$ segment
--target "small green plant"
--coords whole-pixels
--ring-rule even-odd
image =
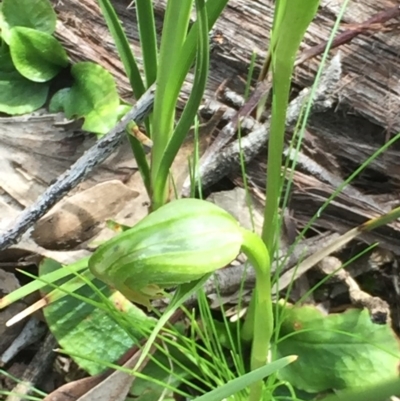
[[[199,396],[201,401],[228,399],[273,400],[279,387],[288,386],[292,400],[298,399],[292,386],[312,393],[363,386],[369,381],[379,382],[396,377],[398,355],[396,336],[387,326],[380,327],[371,323],[365,311],[354,311],[341,315],[323,316],[314,308],[277,303],[273,314],[271,294],[270,261],[276,253],[280,228],[279,206],[283,180],[281,168],[285,120],[295,55],[306,30],[318,7],[318,0],[277,0],[273,28],[262,76],[271,75],[273,85],[271,129],[268,157],[267,201],[262,237],[242,228],[231,215],[214,205],[201,200],[189,199],[173,200],[169,171],[173,161],[195,119],[207,82],[209,63],[208,33],[229,0],[168,0],[160,43],[157,39],[152,0],[136,1],[136,12],[143,57],[144,73],[143,77],[118,18],[109,0],[98,1],[134,92],[137,99],[155,83],[156,87],[153,112],[145,123],[147,138],[153,143],[149,159],[141,142],[129,134],[129,140],[151,202],[151,213],[132,228],[123,226],[123,232],[101,245],[91,257],[65,267],[47,259],[40,265],[40,278],[0,301],[1,308],[32,291],[41,289],[51,305],[44,311],[47,322],[62,346],[92,375],[101,370],[102,349],[98,347],[88,356],[82,340],[87,332],[96,334],[110,352],[104,359],[104,365],[110,364],[127,348],[146,337],[147,341],[132,374],[139,375],[143,370],[159,391],[163,380],[171,379],[176,393],[190,397],[179,386],[185,382],[199,395],[211,389],[210,393]],[[120,101],[111,75],[100,66],[87,62],[70,65],[66,53],[54,37],[55,15],[48,0],[3,0],[1,10],[0,85],[7,89],[0,94],[0,111],[15,114],[29,112],[44,105],[50,81],[68,68],[73,80],[73,87],[61,89],[50,101],[51,110],[63,110],[68,118],[84,117],[84,129],[100,134],[106,133],[127,110],[128,106]],[[170,318],[189,296],[199,290],[212,273],[233,261],[242,251],[256,271],[256,284],[245,320],[232,327],[226,321],[221,329],[210,315],[202,324],[212,326],[216,338],[229,337],[215,346],[207,331],[200,328],[195,313],[187,313],[191,326],[192,337],[189,342],[177,326],[165,327]],[[164,291],[171,287],[175,292],[164,314],[156,320],[125,299],[150,307],[150,300],[169,295]],[[344,244],[359,234],[396,219],[400,214],[400,208],[354,229],[342,236],[338,242]],[[178,121],[176,115],[178,95],[190,69],[194,69],[194,84],[187,103]],[[216,347],[222,356],[225,349],[242,359],[225,360],[227,376],[217,376],[208,359],[217,358],[212,352]],[[159,348],[146,367],[144,362],[153,344]],[[357,347],[357,355],[345,360],[347,347]],[[33,98],[22,98],[21,88],[26,85]],[[241,347],[251,346],[250,364]],[[373,342],[390,346],[393,352],[369,342],[369,334]],[[64,280],[72,274],[76,277],[57,286],[52,283]],[[191,24],[190,18],[194,5],[197,19]],[[164,349],[156,343],[160,339],[169,345]],[[136,385],[133,389],[139,392],[146,386]],[[239,377],[232,377],[233,364]],[[233,346],[234,329],[239,334]],[[156,391],[154,400],[164,393]],[[326,252],[336,249],[334,243]]]
[[[59,41],[53,36],[56,25],[56,15],[49,0],[3,0],[1,4],[0,17],[0,111],[12,115],[28,113],[38,109],[43,106],[48,98],[50,84],[61,74],[71,73],[74,80],[72,87],[63,89],[54,95],[50,102],[50,111],[54,112],[60,110],[64,111],[67,118],[85,118],[83,128],[90,132],[100,135],[104,134],[110,130],[127,110],[128,106],[122,103],[119,98],[114,80],[110,73],[100,66],[90,62],[82,62],[71,66],[66,52]]]
[[[149,299],[164,296],[162,289],[189,283],[195,283],[216,270],[225,266],[234,260],[242,250],[247,255],[256,272],[257,280],[255,291],[255,298],[249,316],[253,341],[251,363],[251,368],[255,369],[265,365],[273,326],[270,274],[270,262],[267,250],[260,237],[251,232],[240,227],[236,220],[222,209],[208,202],[192,199],[182,199],[171,202],[152,213],[131,229],[124,232],[99,247],[89,260],[89,268],[96,277],[113,286],[133,301],[149,306]],[[179,293],[179,301],[170,303],[170,312],[180,306],[190,292],[187,287]],[[253,387],[253,391],[262,392]],[[258,399],[259,395],[251,399]]]

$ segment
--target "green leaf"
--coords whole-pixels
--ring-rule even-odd
[[[68,65],[68,57],[65,51],[59,42],[48,33],[41,32],[34,29],[22,27],[16,27],[11,29],[10,36],[10,51],[13,62],[16,68],[23,76],[32,81],[37,82],[45,82],[50,80],[56,76],[60,71]]]
[[[141,47],[142,51],[144,72],[146,76],[146,85],[148,87],[155,82],[157,75],[158,60],[157,59],[158,55],[156,27],[154,15],[154,8],[152,0],[143,0],[136,3],[136,8],[137,20],[139,31]]]
[[[193,380],[192,372],[196,370],[196,366],[188,357],[189,355],[184,354],[181,350],[176,348],[174,345],[168,344],[168,348],[163,350],[157,350],[152,357],[141,370],[142,377],[136,377],[130,390],[130,394],[135,401],[158,401],[162,399],[166,401],[169,399],[163,396],[166,390],[166,383],[169,388],[179,388],[183,380]],[[179,342],[179,337],[174,341]],[[179,346],[185,346],[181,344]]]
[[[3,0],[1,9],[2,17],[0,20],[1,35],[5,42],[9,44],[10,36],[10,30],[14,27],[25,27],[34,29],[52,35],[56,26],[56,15],[49,0]]]
[[[373,386],[366,386],[365,388],[357,390],[350,390],[338,392],[337,394],[328,396],[320,399],[322,401],[387,401],[390,399],[396,399],[395,395],[399,396],[400,392],[400,379],[395,379],[397,380],[386,381]]]
[[[43,106],[46,100],[49,88],[48,83],[38,83],[30,81],[25,78],[16,71],[12,72],[0,72],[0,111],[12,115],[23,114],[32,112]]]
[[[295,387],[310,392],[317,392],[334,389],[338,390],[346,388],[362,388],[398,377],[399,351],[399,345],[397,337],[389,325],[380,325],[372,323],[367,310],[350,309],[343,313],[325,315],[313,306],[288,306],[280,312],[284,315],[280,333],[281,339],[277,345],[277,352],[279,357],[295,353],[299,358],[295,363],[279,372],[280,379],[289,381]]]
[[[181,86],[181,83],[175,77],[182,75],[182,68],[186,67],[180,62],[180,57],[187,33],[192,9],[193,0],[169,0],[167,4],[164,20],[162,35],[159,54],[159,63],[156,83],[157,87],[154,100],[153,123],[152,139],[154,143],[152,151],[151,176],[152,184],[157,180],[160,164],[168,143],[172,135],[175,119],[175,108]],[[163,194],[162,199],[158,199],[157,204],[152,206],[155,209],[165,203],[165,194]],[[187,71],[183,72],[186,76]]]
[[[197,53],[194,82],[191,93],[180,119],[171,137],[162,153],[161,160],[157,161],[159,166],[158,170],[153,169],[153,208],[157,208],[165,202],[166,186],[168,179],[169,171],[175,157],[183,143],[190,128],[193,123],[199,107],[202,100],[207,81],[209,68],[209,49],[208,26],[205,2],[196,2],[197,17],[198,29],[197,27],[198,39]]]
[[[280,194],[282,187],[282,158],[287,108],[295,57],[304,35],[318,8],[319,0],[277,0],[276,5],[273,28],[269,52],[272,57],[273,90],[271,123],[267,162],[268,176],[266,192],[267,203],[264,212],[264,221],[262,233],[262,237],[272,257],[275,253],[276,241],[276,233],[280,232],[278,215]]]
[[[137,100],[141,97],[145,90],[143,82],[140,73],[140,71],[126,35],[116,12],[110,0],[99,0],[98,2],[105,20],[108,28],[112,36],[120,58],[123,64],[127,76],[131,85],[134,94]]]
[[[79,366],[92,375],[96,374],[104,370],[104,365],[97,362],[96,360],[113,363],[128,349],[137,341],[141,339],[146,330],[150,331],[155,321],[147,317],[141,310],[130,303],[119,294],[112,291],[97,279],[92,283],[107,297],[110,303],[107,307],[115,312],[108,312],[89,303],[86,303],[72,295],[68,295],[44,309],[44,315],[50,330],[66,353],[85,356],[94,360],[74,357]],[[47,258],[41,265],[40,274],[48,274],[55,269],[60,269],[61,265]],[[86,298],[90,301],[98,301],[98,294],[86,285],[77,291],[78,295]],[[118,319],[119,315],[130,324],[124,326]]]
[[[16,69],[11,58],[10,50],[8,46],[4,45],[0,47],[0,71],[3,72],[14,72],[17,70]]]
[[[114,126],[121,116],[126,111],[127,106],[121,105],[114,80],[111,74],[101,66],[91,62],[83,62],[73,65],[71,72],[74,78],[74,83],[71,88],[63,89],[55,94],[50,103],[50,110],[53,112],[61,110],[65,112],[67,118],[86,118],[82,129],[98,134],[105,134]]]
[[[84,258],[72,264],[57,269],[53,268],[51,272],[47,274],[41,274],[40,279],[36,279],[21,287],[11,293],[0,299],[0,310],[34,292],[43,288],[48,284],[54,283],[60,280],[64,280],[75,273],[81,272],[83,270],[87,268],[88,258]],[[48,263],[46,258],[42,263]]]
[[[196,43],[198,40],[198,36],[199,20],[196,20],[191,27],[188,35],[183,46],[182,51],[179,57],[179,61],[182,66],[181,71],[176,71],[180,75],[176,74],[175,77],[176,80],[179,84],[179,88],[180,88],[192,64],[196,54]],[[206,1],[206,11],[208,22],[208,26],[211,30],[215,23],[226,6],[229,0],[216,0],[214,1]]]
[[[287,357],[274,361],[262,367],[252,371],[227,383],[224,385],[206,394],[195,399],[195,401],[219,401],[231,396],[244,389],[250,385],[278,371],[286,366],[296,360],[296,356],[287,356]]]

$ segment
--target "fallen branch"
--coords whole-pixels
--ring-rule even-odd
[[[153,105],[155,86],[151,86],[146,92],[120,121],[117,125],[113,128],[80,158],[63,174],[58,178],[56,182],[45,191],[34,204],[24,210],[11,225],[11,228],[0,235],[0,251],[5,249],[10,246],[17,243],[23,234],[66,194],[75,187],[97,166],[110,156],[119,144],[123,136],[123,133],[128,123],[132,120],[139,124],[148,115],[151,110]]]
[[[226,147],[219,153],[217,153],[207,159],[205,164],[201,165],[199,171],[203,188],[208,187],[230,173],[234,169],[239,165],[242,152],[244,163],[252,160],[262,149],[268,141],[270,124],[270,119],[240,140],[236,140]],[[334,57],[322,76],[313,100],[312,113],[325,111],[331,107],[334,101],[335,95],[335,90],[341,76],[341,65],[340,56],[339,54]],[[291,102],[287,111],[286,125],[289,129],[293,129],[301,113],[302,109],[310,94],[311,88],[305,88],[300,93],[298,97]],[[190,182],[187,178],[182,191],[184,195],[188,194]],[[197,176],[195,182],[199,182]]]

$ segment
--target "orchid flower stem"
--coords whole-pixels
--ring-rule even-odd
[[[244,241],[241,249],[245,253],[256,272],[256,286],[247,316],[249,323],[245,322],[245,326],[253,325],[253,336],[251,356],[251,369],[254,370],[265,365],[267,361],[268,352],[273,330],[273,314],[271,294],[270,265],[270,258],[266,247],[261,238],[252,232],[247,230],[243,230],[243,235]],[[260,401],[262,395],[263,381],[254,383],[250,388],[250,401]],[[246,329],[245,338],[249,334]]]

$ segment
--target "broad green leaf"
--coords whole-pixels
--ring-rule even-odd
[[[9,48],[7,45],[3,45],[0,49],[0,71],[8,73],[9,72],[15,72],[16,70],[12,60]]]
[[[319,392],[327,390],[338,390],[348,388],[362,388],[398,377],[398,368],[400,355],[398,339],[392,329],[387,325],[373,324],[367,310],[350,309],[345,312],[326,315],[313,306],[287,306],[282,312],[283,320],[280,333],[281,340],[276,344],[278,357],[295,354],[299,357],[297,361],[279,372],[280,379],[289,381],[295,387],[310,392]]]
[[[16,69],[12,60],[9,47],[4,44],[0,49],[0,111],[11,115],[15,115],[29,113],[38,109],[45,103],[47,97],[49,85],[30,81],[21,75]]]
[[[121,106],[115,82],[111,74],[101,66],[91,62],[82,62],[73,65],[71,72],[74,78],[74,83],[71,88],[63,89],[55,94],[50,103],[50,110],[54,112],[62,110],[66,114],[67,118],[85,118],[83,129],[98,134],[105,134],[113,127],[127,108],[126,104]]]
[[[14,27],[25,27],[34,29],[51,35],[54,31],[56,26],[56,14],[49,0],[3,0],[1,9],[2,17],[0,20],[0,25],[1,35],[5,42],[9,44],[10,36],[10,30]]]
[[[60,71],[68,65],[68,57],[65,51],[59,42],[54,37],[47,33],[41,32],[34,29],[23,27],[16,27],[11,29],[10,36],[10,51],[13,62],[17,70],[26,78],[35,82],[45,82],[50,80],[56,76]]]
[[[46,83],[38,83],[30,81],[25,78],[16,71],[12,72],[0,72],[0,111],[12,115],[29,113],[38,109],[45,103],[49,89],[49,85]]]
[[[373,386],[367,386],[362,389],[356,390],[350,390],[338,392],[337,394],[328,396],[320,399],[322,401],[384,401],[393,400],[398,397],[392,397],[400,394],[400,379],[393,380],[382,382]]]
[[[91,357],[93,361],[83,358],[73,357],[79,366],[92,375],[104,370],[104,366],[95,360],[99,360],[109,363],[113,363],[128,349],[137,341],[141,339],[146,331],[150,331],[155,321],[148,317],[138,308],[133,305],[118,293],[112,291],[97,279],[93,283],[108,299],[111,305],[105,305],[105,309],[110,308],[110,313],[89,303],[86,303],[72,295],[68,295],[44,309],[44,315],[50,330],[66,353]],[[98,301],[98,294],[86,284],[76,293],[92,301]],[[41,266],[40,273],[47,274],[51,271],[62,266],[48,258]],[[123,319],[123,325],[119,319]]]

